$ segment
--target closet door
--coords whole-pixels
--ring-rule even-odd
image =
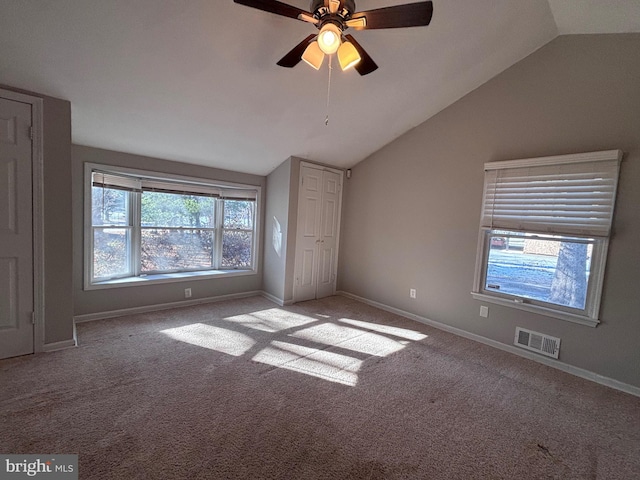
[[[340,186],[341,175],[331,171],[324,171],[322,180],[321,219],[319,242],[317,281],[316,298],[321,298],[335,294],[336,279],[337,257],[340,196],[341,184]]]
[[[294,289],[294,301],[302,301],[316,298],[318,251],[322,205],[321,201],[322,191],[322,170],[306,166],[302,163],[300,177],[300,186],[298,204],[298,223],[296,245],[295,276]]]
[[[338,239],[340,215],[342,174],[335,171],[309,165],[301,163],[300,186],[298,204],[298,225],[296,243],[296,250],[294,292],[294,302],[326,297],[335,293]]]
[[[34,301],[32,207],[32,141],[30,137],[30,129],[32,122],[32,105],[0,97],[0,358],[4,358],[34,353],[34,328],[33,321]]]

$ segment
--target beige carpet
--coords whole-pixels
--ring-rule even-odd
[[[260,297],[245,299],[87,323],[78,325],[80,347],[59,352],[0,361],[0,453],[78,453],[81,479],[622,479],[640,479],[640,399],[338,296],[280,308]]]

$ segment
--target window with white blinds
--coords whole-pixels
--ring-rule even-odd
[[[485,163],[485,180],[481,226],[486,228],[561,234],[591,237],[608,237],[611,226],[619,171],[620,157],[619,150],[589,154],[503,162]]]
[[[617,150],[590,153],[486,163],[477,261],[472,295],[477,299],[509,306],[590,326],[597,326],[607,252],[612,226],[622,151]]]

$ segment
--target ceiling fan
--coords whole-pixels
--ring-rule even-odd
[[[320,68],[326,55],[337,54],[342,71],[354,67],[360,75],[366,75],[376,70],[378,66],[351,34],[344,35],[344,31],[350,28],[357,30],[395,28],[425,26],[430,23],[433,12],[433,1],[425,1],[356,12],[355,0],[311,0],[311,13],[276,0],[234,0],[235,3],[259,9],[264,11],[314,24],[320,33],[308,36],[276,63],[281,66],[291,68],[303,60],[316,69]]]

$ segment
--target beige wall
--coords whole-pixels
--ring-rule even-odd
[[[67,341],[73,338],[72,268],[72,258],[71,175],[71,104],[67,101],[44,97],[44,212],[45,264],[45,344]]]
[[[267,190],[265,240],[265,265],[263,279],[263,285],[264,291],[277,298],[280,303],[287,304],[293,302],[293,290],[295,258],[300,166],[301,159],[294,157],[290,157],[267,177]],[[282,247],[280,255],[276,254],[272,244],[273,217],[278,219],[281,227],[282,237]]]
[[[83,290],[83,191],[83,174],[85,162],[126,167],[165,173],[262,186],[261,211],[262,225],[264,225],[264,214],[266,177],[259,176],[152,158],[82,146],[73,145],[72,150],[73,174],[73,236],[74,250],[73,259],[74,297],[74,315],[81,315],[184,301],[184,289],[188,287],[192,289],[192,300],[262,290],[262,246],[264,242],[264,228],[260,228],[259,235],[260,240],[258,274],[253,275],[212,279],[203,279],[148,285],[133,286],[87,291]]]
[[[291,172],[291,157],[268,175],[267,180],[265,228],[264,263],[263,286],[264,291],[284,303],[285,280],[287,257],[287,246],[288,218]],[[273,238],[276,221],[280,228],[280,242],[279,251],[276,251]]]
[[[295,275],[295,267],[296,243],[298,219],[298,205],[301,159],[296,157],[291,157],[290,187],[289,198],[287,245],[287,260],[285,277],[284,296],[285,303],[289,303],[293,302],[293,291]]]
[[[561,36],[356,166],[346,188],[339,274],[339,289],[504,343],[511,346],[516,325],[562,338],[560,361],[635,386],[640,386],[640,296],[637,291],[640,280],[640,53],[640,34]],[[601,323],[596,329],[489,303],[489,318],[479,318],[480,302],[471,298],[478,236],[484,162],[603,150],[623,149],[624,155],[601,308]],[[418,299],[409,299],[409,288],[417,288]]]

